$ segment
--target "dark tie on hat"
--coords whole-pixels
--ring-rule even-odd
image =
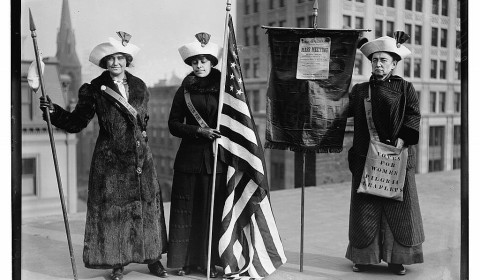
[[[397,48],[400,48],[400,45],[407,41],[410,37],[410,36],[403,31],[395,31],[394,34],[393,34],[396,41]]]
[[[122,45],[125,46],[127,45],[132,36],[131,35],[127,33],[122,31],[117,31],[119,32],[116,32],[119,37],[120,37],[122,41]]]

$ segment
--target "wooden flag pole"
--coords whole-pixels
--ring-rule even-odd
[[[222,110],[223,104],[223,97],[225,88],[226,80],[226,74],[228,47],[229,28],[228,27],[229,18],[231,7],[231,0],[227,0],[226,7],[225,27],[222,57],[221,76],[220,88],[218,110],[217,121],[217,125],[216,129],[219,130],[220,124],[220,118]],[[217,168],[218,150],[218,138],[216,138],[213,143],[214,147],[214,160],[212,184],[211,201],[210,209],[209,230],[208,250],[207,269],[207,280],[211,279],[210,278],[211,257],[212,239],[212,235],[214,212],[214,206],[216,175]]]
[[[74,279],[77,280],[77,273],[74,254],[71,239],[68,218],[65,203],[61,179],[58,163],[54,139],[50,116],[49,108],[45,108],[45,112],[47,120],[47,125],[50,141],[54,163],[57,181],[63,215],[69,250]],[[43,97],[46,98],[46,93],[43,79],[43,75],[41,67],[41,63],[36,37],[36,28],[33,19],[32,14],[29,8],[30,26],[31,36],[33,40],[36,62],[40,85]]]

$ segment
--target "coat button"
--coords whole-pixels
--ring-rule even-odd
[[[141,167],[137,167],[136,172],[138,173],[136,174],[141,174],[142,172],[142,168]]]
[[[136,141],[136,146],[139,147],[140,147],[140,141]]]

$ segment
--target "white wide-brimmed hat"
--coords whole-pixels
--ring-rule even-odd
[[[108,38],[108,42],[102,43],[96,46],[91,52],[89,57],[89,61],[96,65],[105,69],[105,65],[100,65],[101,60],[105,57],[117,53],[124,53],[131,56],[132,59],[136,56],[140,49],[135,45],[129,42],[131,36],[127,33],[119,31],[117,33],[121,39],[121,41],[115,39],[111,37]]]
[[[191,65],[191,59],[198,55],[204,55],[208,57],[211,61],[214,67],[218,62],[218,58],[220,54],[221,48],[216,44],[212,42],[209,42],[211,36],[208,33],[202,32],[195,35],[197,41],[183,45],[178,50],[180,54],[182,59],[186,64]]]
[[[392,53],[396,55],[398,60],[400,60],[407,56],[411,54],[411,51],[402,44],[404,42],[410,37],[404,33],[402,33],[403,36],[399,36],[404,39],[397,40],[391,37],[387,36],[381,37],[374,40],[366,43],[360,47],[360,50],[370,61],[373,54],[377,52],[385,52]]]

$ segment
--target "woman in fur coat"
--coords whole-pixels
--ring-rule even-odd
[[[168,123],[171,134],[182,139],[175,161],[172,189],[169,234],[168,267],[179,268],[178,275],[190,274],[191,269],[199,267],[201,271],[205,272],[207,266],[208,250],[208,240],[212,182],[213,178],[213,139],[220,137],[220,133],[215,129],[217,125],[218,103],[221,75],[219,70],[213,68],[218,62],[219,46],[209,41],[210,35],[206,33],[200,33],[196,35],[198,41],[180,47],[179,51],[186,64],[192,67],[193,72],[186,76],[174,97]],[[212,257],[210,278],[218,277],[215,264],[220,265],[218,250],[218,243],[226,180],[226,167],[218,160],[217,165],[213,226]]]
[[[72,112],[67,111],[48,99],[41,98],[41,108],[50,110],[52,124],[70,133],[77,133],[84,129],[96,113],[100,128],[90,168],[83,260],[87,268],[112,269],[111,280],[122,280],[124,266],[133,263],[147,264],[151,274],[165,278],[167,274],[160,261],[162,253],[166,253],[167,245],[166,228],[161,193],[146,132],[148,117],[148,110],[149,93],[144,82],[126,71],[139,49],[129,42],[130,35],[122,32],[117,32],[123,42],[111,38],[106,42],[95,47],[91,53],[89,60],[98,66],[107,70],[88,84],[83,84],[79,90],[78,103]]]

